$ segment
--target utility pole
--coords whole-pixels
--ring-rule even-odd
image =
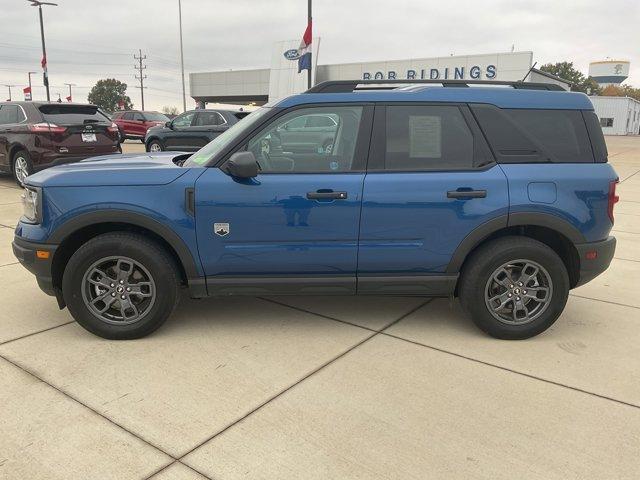
[[[183,108],[183,112],[186,112],[186,102],[185,83],[184,70],[183,47],[182,20],[181,5],[181,0],[178,0],[179,14],[179,23],[180,45],[180,56],[181,66],[182,86]]]
[[[8,101],[12,101],[12,95],[11,88],[16,86],[17,85],[13,85],[5,84],[4,86],[8,88],[9,93],[9,97]]]
[[[69,92],[68,101],[71,102],[72,100],[72,86],[76,86],[76,84],[69,83],[65,83],[69,88]]]
[[[28,0],[31,4],[31,6],[37,6],[39,10],[39,16],[41,36],[42,50],[42,58],[41,63],[43,70],[43,82],[46,88],[47,101],[50,101],[50,96],[48,74],[45,40],[43,22],[42,5],[57,6],[57,3],[45,2],[38,0]]]
[[[28,79],[29,89],[30,101],[34,100],[33,99],[33,95],[32,86],[31,76],[32,74],[36,74],[38,72],[28,72]]]
[[[140,87],[136,87],[141,89],[141,106],[142,106],[141,110],[144,110],[144,87],[144,80],[148,77],[145,75],[143,75],[143,70],[147,69],[146,65],[143,65],[143,61],[147,58],[145,54],[143,57],[141,49],[139,49],[139,54],[137,57],[134,53],[134,59],[138,60],[138,64],[133,67],[139,72],[139,76],[137,75],[134,77],[140,81]]]

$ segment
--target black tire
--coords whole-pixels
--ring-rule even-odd
[[[462,272],[458,291],[462,306],[470,315],[475,324],[482,330],[495,338],[515,340],[530,338],[543,332],[553,324],[564,310],[570,287],[568,273],[562,260],[550,247],[536,240],[527,237],[509,236],[490,241],[475,251],[465,264]],[[529,312],[521,319],[513,319],[514,323],[508,323],[509,319],[499,319],[490,311],[491,297],[499,293],[507,302],[506,312],[512,312],[508,315],[519,316],[514,312],[516,294],[518,299],[525,303],[519,303],[519,308],[532,309],[540,304],[545,305],[528,321]],[[494,273],[506,264],[514,265],[525,264],[527,260],[541,267],[539,276],[519,288],[519,281],[527,276],[519,277],[526,267],[509,271],[519,278],[505,276],[502,280],[508,285],[502,286],[497,283],[489,283],[494,277]],[[547,301],[531,300],[532,290],[546,290],[549,296]],[[522,294],[526,288],[530,288],[528,299]],[[541,282],[546,276],[550,281],[546,286]],[[491,305],[503,305],[500,298]],[[505,312],[504,308],[494,314],[498,316]],[[540,297],[544,299],[545,295],[542,291]],[[527,271],[532,272],[533,268],[529,267]],[[497,288],[501,290],[495,291],[490,288]]]
[[[62,286],[64,299],[72,315],[79,324],[87,330],[101,337],[115,340],[140,338],[150,334],[160,327],[174,310],[178,297],[178,277],[176,265],[171,256],[159,245],[141,235],[123,232],[101,234],[93,238],[83,245],[73,254],[64,271]],[[95,286],[87,286],[85,274],[98,262],[123,257],[132,260],[145,269],[155,288],[149,289],[155,296],[152,303],[148,304],[145,311],[144,302],[148,301],[135,296],[135,293],[125,294],[134,301],[140,301],[140,318],[129,323],[100,317],[88,305],[87,297],[91,295],[102,295],[114,305],[106,312],[117,312],[121,304],[118,298],[110,299],[107,287],[97,293]],[[115,275],[110,275],[107,281],[115,284],[116,288],[121,287]],[[135,282],[123,284],[135,286]],[[120,290],[116,296],[126,292]],[[129,282],[132,274],[124,281]]]
[[[124,133],[121,129],[118,129],[118,136],[119,136],[118,140],[120,144],[124,142],[126,139],[126,137]]]
[[[14,179],[18,185],[22,187],[23,185],[22,179],[29,175],[33,173],[33,166],[28,152],[24,150],[17,150],[12,157],[11,166],[11,171]],[[24,172],[26,174],[23,178]],[[26,172],[23,171],[26,169]]]
[[[165,150],[163,145],[159,140],[153,139],[155,140],[152,140],[146,144],[146,151],[148,152],[152,152],[152,146],[155,145],[159,148],[159,151],[163,151]]]

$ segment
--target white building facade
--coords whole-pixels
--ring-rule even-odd
[[[599,118],[603,133],[606,135],[636,135],[640,134],[640,102],[630,97],[598,96],[591,96],[590,98],[594,106],[595,112]]]
[[[533,51],[496,53],[476,55],[461,55],[442,57],[420,58],[339,64],[314,65],[313,74],[313,83],[332,80],[377,79],[479,80],[519,81],[525,79],[532,82],[531,70],[533,59]],[[292,53],[299,46],[299,40],[277,42],[273,47],[270,68],[248,70],[190,73],[190,94],[200,105],[213,102],[232,103],[252,103],[260,104],[307,90],[307,71],[297,72],[297,61]],[[317,61],[320,38],[313,38],[313,61]],[[541,79],[553,83],[551,79]]]

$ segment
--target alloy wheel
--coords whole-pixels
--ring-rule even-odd
[[[553,292],[553,285],[550,275],[541,265],[533,261],[524,259],[518,259],[504,264],[497,268],[488,279],[485,288],[485,303],[492,316],[503,323],[511,325],[521,325],[529,323],[540,317],[549,306]]]
[[[22,156],[17,156],[14,162],[14,169],[16,178],[22,185],[26,177],[30,174],[27,160]]]
[[[100,259],[88,268],[82,280],[82,294],[84,303],[91,313],[99,319],[109,324],[122,325],[135,323],[147,315],[156,301],[156,286],[153,278],[147,269],[140,263],[128,257],[111,256]]]

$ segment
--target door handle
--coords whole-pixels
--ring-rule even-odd
[[[456,189],[458,190],[448,191],[447,194],[447,198],[462,199],[485,198],[487,193],[486,190]]]
[[[342,200],[347,199],[348,195],[346,191],[321,190],[313,192],[308,192],[306,196],[310,200]]]

